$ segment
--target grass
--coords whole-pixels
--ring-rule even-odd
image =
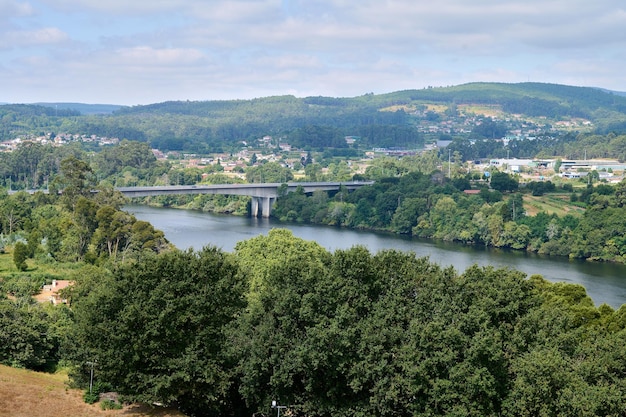
[[[24,271],[19,271],[13,261],[13,255],[10,247],[6,247],[6,253],[0,254],[0,289],[5,292],[16,292],[20,294],[36,294],[43,284],[49,284],[55,279],[60,280],[71,279],[72,274],[84,265],[78,262],[68,263],[59,263],[41,256],[26,260],[27,269]]]
[[[402,110],[408,113],[414,112],[416,110],[416,106],[414,105],[394,105],[379,109],[379,111],[384,112],[395,112],[399,110]]]
[[[82,398],[82,391],[67,388],[67,375],[62,373],[54,374],[48,374],[13,368],[0,365],[0,417],[8,416],[15,417],[88,417],[111,416],[142,417],[186,417],[181,413],[175,410],[136,404],[127,406],[120,410],[102,410],[99,404],[90,405],[85,403]]]
[[[37,256],[33,259],[26,259],[27,268],[26,271],[18,271],[13,260],[12,247],[5,247],[5,253],[0,254],[0,278],[18,274],[49,276],[58,279],[66,279],[72,272],[77,270],[85,265],[81,262],[57,262],[51,259],[46,259],[42,256]]]
[[[28,266],[26,273],[34,273],[51,275],[61,279],[68,276],[71,272],[76,270],[83,266],[83,263],[73,262],[62,263],[35,257],[35,259],[27,259],[26,263]],[[5,253],[0,254],[0,277],[5,275],[19,272],[16,267],[13,261],[12,247],[5,247]]]
[[[489,117],[495,117],[500,116],[504,114],[502,110],[500,105],[490,105],[468,104],[467,104],[457,106],[466,113],[477,114],[483,115]]]
[[[449,107],[448,105],[432,104],[426,104],[427,108],[427,111],[432,111],[436,113],[444,113]]]
[[[551,193],[540,196],[533,196],[529,194],[524,195],[524,208],[527,214],[528,215],[533,216],[540,212],[544,212],[548,214],[555,214],[559,216],[564,216],[569,214],[575,216],[580,216],[584,213],[584,209],[569,202],[570,194],[568,193]]]

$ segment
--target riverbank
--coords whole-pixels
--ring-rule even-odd
[[[192,248],[197,250],[207,245],[215,246],[227,251],[233,251],[237,243],[267,233],[274,228],[288,228],[295,236],[306,240],[315,241],[330,251],[347,249],[360,244],[374,253],[382,250],[393,249],[414,253],[419,257],[428,257],[431,261],[444,266],[452,266],[460,272],[475,264],[520,270],[529,276],[537,274],[552,282],[563,282],[583,285],[597,306],[604,303],[618,309],[626,300],[626,266],[618,264],[596,263],[552,257],[546,257],[531,253],[449,243],[389,234],[327,226],[319,226],[291,223],[284,223],[271,219],[253,218],[241,216],[220,215],[196,211],[134,205],[124,207],[139,219],[150,222],[154,227],[164,232],[166,238],[181,250]]]

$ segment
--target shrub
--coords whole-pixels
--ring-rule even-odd
[[[103,399],[100,404],[100,408],[103,410],[117,410],[122,409],[122,404],[118,402],[114,401],[110,399]]]
[[[26,259],[28,258],[28,249],[27,245],[19,241],[14,245],[13,256],[13,260],[18,270],[23,271],[27,269]]]
[[[99,394],[96,390],[92,390],[91,393],[88,388],[83,395],[83,399],[87,404],[92,404],[96,403],[99,399]]]

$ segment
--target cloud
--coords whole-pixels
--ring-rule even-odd
[[[177,0],[135,0],[133,1],[123,0],[40,0],[38,1],[52,9],[67,13],[83,13],[94,12],[105,13],[113,15],[125,15],[123,16],[142,14],[153,14],[167,12],[186,7]]]
[[[195,64],[203,60],[204,54],[199,50],[184,48],[168,48],[158,49],[147,46],[139,46],[131,48],[125,48],[118,50],[113,54],[112,59],[118,66],[135,67],[143,67],[147,69],[154,66],[162,67],[163,66],[185,66]]]
[[[587,0],[439,0],[436,4],[429,0],[132,0],[28,0],[0,0],[0,60],[6,73],[23,73],[15,82],[0,81],[0,91],[11,91],[18,97],[31,88],[28,78],[55,77],[34,94],[97,95],[126,105],[163,99],[244,98],[295,92],[308,95],[350,95],[478,81],[527,81],[572,82],[626,90],[626,81],[621,73],[626,52],[626,10],[622,0],[603,0],[595,3]],[[54,62],[55,74],[49,75],[27,62]]]
[[[3,34],[0,38],[0,49],[17,48],[57,44],[67,41],[69,38],[67,34],[57,28],[49,27],[28,31],[10,31]]]
[[[203,21],[226,23],[230,24],[235,23],[243,24],[247,23],[252,25],[269,27],[278,21],[282,16],[281,2],[278,0],[233,0],[229,1],[208,2],[198,1],[191,2],[189,7],[190,15]]]
[[[0,22],[7,21],[14,18],[29,16],[33,15],[35,12],[34,8],[31,5],[27,3],[10,0],[0,0]]]

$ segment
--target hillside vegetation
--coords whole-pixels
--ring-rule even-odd
[[[36,135],[48,132],[96,135],[149,142],[153,148],[202,152],[227,150],[239,146],[241,141],[253,141],[265,135],[283,138],[295,146],[303,148],[346,147],[344,135],[359,136],[361,148],[374,147],[421,147],[428,138],[413,127],[420,123],[435,120],[440,112],[451,118],[458,116],[457,109],[464,105],[483,105],[494,106],[505,115],[514,115],[529,118],[540,118],[548,122],[578,118],[589,120],[597,133],[618,132],[626,131],[626,97],[593,88],[535,83],[506,84],[494,83],[472,83],[453,87],[410,90],[378,95],[370,94],[349,98],[277,96],[248,100],[198,101],[176,101],[121,108],[112,114],[84,115],[80,111],[112,110],[112,106],[56,106],[12,105],[0,106],[0,139],[5,140],[26,135]]]

